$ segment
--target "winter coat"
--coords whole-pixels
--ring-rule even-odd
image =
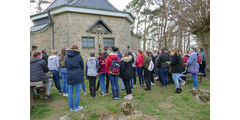
[[[151,57],[149,56],[145,56],[144,59],[143,65],[143,69],[148,70],[149,65],[151,61]]]
[[[97,58],[99,63],[100,68],[98,69],[98,73],[101,74],[106,73],[105,62],[106,62],[104,57],[99,57]]]
[[[202,61],[205,61],[204,52],[200,52],[200,55],[202,59]]]
[[[86,70],[85,71],[87,76],[97,76],[97,73],[99,66],[98,60],[94,57],[89,57],[86,62]]]
[[[159,55],[156,62],[156,67],[159,68],[168,68],[169,66],[167,62],[168,60],[169,62],[169,58],[168,54],[164,53],[163,53]]]
[[[59,64],[60,60],[59,62],[59,56],[57,56],[53,55],[55,56],[50,56],[48,59],[48,66],[49,70],[55,70],[59,71],[60,67],[60,62]]]
[[[117,53],[110,53],[107,58],[106,61],[105,67],[108,74],[109,72],[110,74],[110,67],[113,59],[114,60],[118,60],[120,63],[120,59]]]
[[[189,54],[189,57],[186,64],[187,68],[187,71],[191,73],[196,74],[198,73],[199,69],[198,57],[196,52]]]
[[[170,64],[171,68],[171,73],[181,73],[182,71],[182,62],[181,58],[182,60],[181,56],[177,56],[177,54],[174,54],[172,58],[172,60]]]
[[[136,67],[142,67],[143,65],[144,59],[144,55],[139,53],[137,56],[136,65]]]
[[[42,52],[42,58],[46,63],[47,66],[48,64],[48,55],[44,52]]]
[[[117,53],[121,60],[122,56],[122,55],[120,51],[117,52]]]
[[[120,76],[119,74],[120,78],[124,79],[128,79],[129,80],[133,78],[134,74],[134,70],[132,66],[132,65],[134,61],[132,57],[132,55],[128,55],[127,57],[123,57],[121,60],[120,65]]]
[[[34,82],[43,81],[44,79],[48,79],[49,77],[44,73],[47,73],[49,71],[45,61],[39,58],[35,57],[31,59],[30,62],[30,82]]]
[[[67,69],[67,84],[73,85],[74,84],[80,84],[84,83],[84,76],[83,72],[84,68],[83,58],[82,57],[79,53],[78,51],[72,50],[68,50],[67,53],[67,55],[65,59],[65,65]]]

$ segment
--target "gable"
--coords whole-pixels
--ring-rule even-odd
[[[112,33],[113,32],[107,24],[100,18],[95,22],[88,28],[87,32],[90,32],[95,34],[100,33],[109,34],[107,33]]]

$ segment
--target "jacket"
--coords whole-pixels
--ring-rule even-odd
[[[157,54],[153,54],[152,56],[151,54],[152,61],[154,64],[155,66],[156,57],[157,59]]]
[[[42,52],[42,58],[46,63],[47,66],[48,64],[48,55],[44,52]]]
[[[204,52],[200,52],[200,55],[202,59],[202,61],[205,61]]]
[[[133,58],[134,61],[133,62],[132,66],[135,67],[136,67],[136,65],[137,57],[135,53],[134,53],[132,54],[131,54]]]
[[[120,78],[124,79],[128,79],[129,80],[133,78],[134,74],[134,70],[132,66],[132,64],[134,61],[132,57],[132,55],[128,55],[127,57],[123,57],[121,60],[120,65],[120,76],[119,74]]]
[[[84,76],[83,72],[84,68],[83,58],[82,57],[79,53],[78,51],[70,50],[68,50],[67,53],[67,55],[65,59],[65,65],[67,69],[67,84],[73,85],[74,84],[80,84],[84,83]]]
[[[198,57],[196,52],[189,54],[189,57],[186,64],[187,68],[187,71],[191,73],[196,74],[199,72],[199,68]]]
[[[169,57],[168,54],[164,53],[163,53],[159,55],[156,62],[156,67],[159,68],[168,68],[169,67],[168,63],[165,62],[169,61]]]
[[[110,53],[107,57],[105,66],[107,73],[110,73],[110,67],[112,63],[112,60],[118,60],[119,63],[120,61],[120,59],[117,53]]]
[[[45,80],[43,79],[48,79],[49,77],[44,73],[47,73],[49,71],[45,61],[39,58],[34,57],[34,59],[33,57],[30,61],[30,82],[37,82]]]
[[[86,62],[86,70],[85,71],[87,76],[97,76],[97,73],[99,66],[98,60],[94,57],[89,57]]]
[[[189,55],[185,55],[184,58],[184,63],[187,63],[187,61],[189,57]]]
[[[137,56],[136,65],[136,67],[142,67],[143,65],[144,59],[144,55],[139,53]]]
[[[99,66],[98,73],[101,74],[106,73],[105,62],[106,62],[104,57],[98,57],[97,60],[98,58]]]
[[[48,59],[48,66],[49,70],[55,70],[59,71],[60,65],[59,61],[60,63],[60,61],[58,56],[50,56]]]
[[[172,58],[172,60],[170,64],[171,68],[171,73],[181,73],[182,71],[182,62],[181,58],[182,60],[181,56],[177,56],[177,54],[174,54]]]
[[[145,56],[144,59],[143,65],[143,69],[148,70],[149,65],[151,61],[151,57],[149,56]]]

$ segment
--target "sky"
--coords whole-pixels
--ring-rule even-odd
[[[117,8],[117,9],[122,11],[129,2],[131,2],[131,0],[108,0],[111,4]]]

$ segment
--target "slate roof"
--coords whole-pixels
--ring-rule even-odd
[[[30,29],[30,32],[36,32],[45,28],[50,24],[48,23],[46,23],[44,24],[32,26]]]
[[[62,5],[68,5],[80,7],[87,8],[100,9],[104,10],[115,11],[119,12],[119,10],[115,8],[112,4],[107,1],[109,0],[55,0],[45,11],[49,10]]]

